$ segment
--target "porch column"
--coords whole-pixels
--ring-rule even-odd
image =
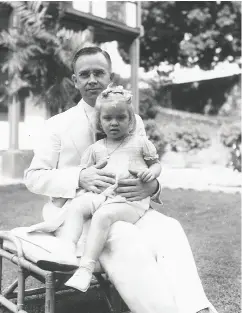
[[[133,95],[133,103],[135,110],[135,111],[138,115],[139,111],[139,88],[138,84],[139,80],[138,73],[140,62],[140,38],[138,37],[133,40],[131,44],[129,53],[130,57],[131,71],[131,88]],[[141,27],[141,6],[140,2],[137,1],[136,11],[136,15],[137,27]]]
[[[15,94],[11,97],[9,97],[8,102],[9,100],[8,107],[8,113],[9,133],[9,149],[12,150],[17,150],[19,147],[19,130],[20,110],[20,103],[18,97],[19,96]],[[9,23],[9,27],[17,29],[19,26],[19,21],[18,16],[15,11],[14,8],[13,10],[10,17]]]
[[[14,95],[12,98],[8,99],[12,102],[8,104],[8,113],[9,133],[9,150],[18,150],[19,148],[19,130],[20,110],[20,103],[17,99],[16,95]]]

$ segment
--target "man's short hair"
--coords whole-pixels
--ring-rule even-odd
[[[99,53],[103,54],[103,55],[106,59],[107,60],[111,70],[112,66],[112,62],[109,54],[107,51],[103,50],[99,47],[95,46],[91,46],[89,47],[85,47],[78,50],[75,53],[72,60],[72,69],[74,73],[74,68],[77,60],[80,56],[87,55],[93,55]]]

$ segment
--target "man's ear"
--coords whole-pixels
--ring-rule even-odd
[[[74,73],[72,76],[72,80],[74,83],[74,84],[76,88],[77,78],[76,80],[76,75]]]

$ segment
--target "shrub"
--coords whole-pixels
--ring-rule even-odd
[[[224,124],[220,129],[220,137],[221,141],[225,146],[230,148],[232,147],[234,143],[236,143],[241,140],[241,130],[239,125],[235,124],[230,125],[228,124]]]
[[[158,104],[156,100],[155,99],[154,91],[150,88],[145,88],[147,89],[140,89],[139,92],[139,105],[140,103],[139,110],[139,114],[143,120],[152,119],[154,119],[156,116],[158,112]]]
[[[199,128],[194,125],[180,126],[178,126],[174,124],[170,124],[170,125],[164,128],[165,141],[169,146],[171,151],[178,152],[188,152],[192,150],[201,150],[210,146],[210,138],[208,134],[200,127]]]
[[[114,85],[121,85],[126,89],[128,89],[130,83],[130,79],[129,78],[125,78],[121,77],[121,75],[117,73],[115,73],[112,81]]]
[[[163,128],[158,126],[154,120],[158,112],[158,104],[155,98],[154,91],[152,88],[147,88],[143,89],[140,89],[140,108],[139,113],[145,123],[147,135],[154,144],[160,157],[165,151],[167,145],[171,151],[180,152],[188,152],[192,150],[201,150],[210,146],[210,138],[207,127],[196,126],[198,125],[189,122],[184,125],[178,125],[174,123],[175,122],[166,124]]]
[[[148,137],[155,146],[157,150],[157,152],[160,157],[164,154],[165,150],[166,143],[163,136],[154,120],[149,119],[144,121],[146,132]]]
[[[155,99],[153,90],[150,88],[139,89],[139,104],[140,102],[139,110],[139,114],[141,117],[143,119],[146,131],[148,137],[155,146],[157,150],[157,152],[160,158],[162,156],[165,150],[165,146],[166,144],[162,135],[155,121],[154,120],[158,112],[158,105]]]
[[[223,145],[230,149],[230,160],[228,166],[233,168],[233,169],[238,171],[241,172],[241,130],[240,125],[236,124],[230,125],[226,124],[221,127],[220,132],[220,138]]]
[[[228,165],[233,168],[233,169],[238,171],[241,172],[241,143],[237,143],[239,144],[234,144],[231,151],[230,156],[230,161]]]

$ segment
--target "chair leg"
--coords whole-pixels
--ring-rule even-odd
[[[3,291],[2,294],[4,297],[9,298],[9,297],[14,291],[18,286],[18,279],[17,279]]]
[[[3,258],[4,257],[0,256],[0,295],[2,291],[2,278],[3,266],[2,262]],[[3,247],[3,240],[4,239],[0,238],[0,249],[4,248]]]
[[[123,311],[123,301],[121,297],[115,287],[111,285],[110,288],[110,299],[113,309],[114,313],[122,313]]]
[[[45,313],[55,313],[55,288],[54,273],[50,272],[52,273],[48,273],[45,278],[46,289],[45,306]]]
[[[25,284],[26,274],[24,269],[19,265],[18,270],[18,287],[17,304],[17,310],[20,311],[24,309],[24,305],[25,289]]]
[[[97,273],[95,276],[97,280],[99,283],[100,287],[100,291],[103,296],[105,301],[108,308],[108,312],[111,313],[115,313],[115,312],[113,308],[112,304],[110,300],[110,283],[105,280],[102,276],[102,275]]]

